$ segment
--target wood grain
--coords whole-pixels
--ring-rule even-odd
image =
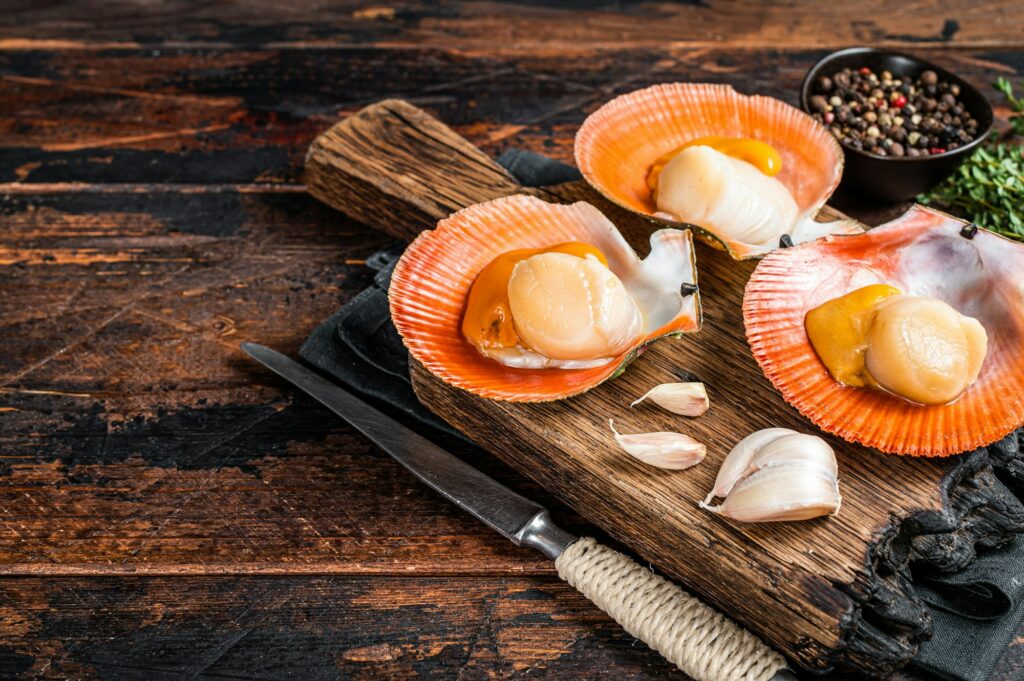
[[[587,114],[615,95],[650,84],[669,81],[728,82],[744,92],[767,94],[795,103],[801,76],[825,51],[762,49],[743,51],[682,46],[604,50],[594,55],[462,53],[455,49],[406,48],[393,50],[371,48],[249,49],[178,47],[157,50],[138,48],[16,51],[0,49],[0,184],[26,190],[25,185],[68,188],[67,183],[191,185],[299,184],[306,150],[316,136],[340,118],[383,98],[400,97],[440,118],[492,157],[509,147],[528,148],[571,163],[573,135]],[[1023,65],[1019,53],[1005,50],[914,48],[914,52],[962,75],[990,96],[1003,127],[1009,111],[990,84],[999,76],[1012,77]]]
[[[106,3],[99,9],[84,0],[55,6],[18,0],[0,21],[0,47],[72,49],[94,42],[111,46],[188,44],[304,47],[321,45],[450,46],[453,42],[464,50],[500,48],[509,51],[579,51],[634,46],[657,48],[683,43],[732,47],[846,46],[852,43],[895,45],[1019,45],[1024,17],[1019,3],[1007,0],[978,3],[907,3],[899,5],[877,1],[827,4],[806,0],[778,4],[755,1],[625,2],[394,2],[371,4],[350,1],[325,4],[308,0],[290,3],[209,4],[196,0],[175,0],[141,13],[131,2]]]
[[[413,371],[417,393],[426,405],[523,474],[539,482],[587,518],[806,666],[826,672],[837,665],[879,675],[906,661],[927,629],[927,613],[906,585],[907,572],[887,580],[873,564],[877,546],[899,521],[913,516],[940,517],[946,513],[946,476],[958,469],[958,461],[887,456],[828,437],[841,462],[844,504],[839,517],[795,524],[739,525],[697,509],[697,503],[712,488],[715,473],[731,446],[755,429],[784,426],[804,432],[819,432],[780,397],[760,371],[745,342],[741,311],[743,288],[756,263],[732,261],[725,253],[700,244],[696,250],[705,324],[699,333],[656,343],[620,377],[573,399],[543,404],[513,404],[481,399],[445,384],[416,364]],[[521,191],[560,201],[585,199],[601,207],[641,254],[652,228],[647,221],[612,208],[582,182],[537,190],[518,188],[497,165],[465,149],[467,143],[446,126],[406,103],[391,100],[372,106],[334,126],[311,146],[307,161],[307,183],[314,196],[394,236],[410,238],[428,223],[462,206]],[[621,454],[606,423],[614,416],[625,433],[682,429],[709,447],[707,463],[687,471],[658,471]],[[713,408],[701,418],[684,421],[649,406],[630,411],[625,406],[656,384],[695,377],[707,385]],[[1006,518],[986,541],[1001,542],[1024,528],[1024,505],[991,474],[993,516]],[[877,612],[870,630],[860,625],[866,613],[883,600],[886,612]],[[971,554],[945,551],[946,569],[971,558]],[[914,560],[937,561],[923,554],[904,557],[891,567],[903,571]],[[983,536],[965,537],[970,547]],[[1014,438],[1012,457],[1020,455]]]
[[[27,678],[60,681],[173,681],[183,679],[300,679],[310,681],[345,679],[443,679],[524,678],[579,679],[581,667],[595,670],[587,679],[657,678],[683,681],[687,678],[668,663],[649,653],[569,586],[555,578],[435,577],[408,574],[403,579],[322,576],[230,577],[29,578],[0,582],[0,629],[5,637],[0,649],[0,676],[6,679]],[[39,631],[51,632],[55,639],[41,639]]]
[[[1008,111],[989,83],[1023,68],[1018,6],[1005,3],[920,3],[837,7],[751,3],[574,3],[566,10],[538,3],[209,3],[192,0],[39,3],[14,0],[0,14],[0,333],[0,522],[0,591],[0,678],[178,679],[201,670],[223,644],[226,655],[199,678],[283,678],[293,666],[307,678],[682,678],[583,601],[533,600],[519,589],[558,590],[546,560],[509,544],[433,495],[325,411],[244,360],[235,344],[251,338],[293,353],[314,325],[371,281],[360,261],[386,241],[307,197],[300,183],[306,147],[337,119],[381,98],[402,97],[435,114],[491,156],[512,145],[570,161],[572,136],[586,114],[615,93],[669,79],[725,82],[792,101],[803,72],[830,47],[883,40],[937,61],[983,87],[1003,124]],[[507,467],[488,456],[473,463],[553,508],[559,521],[579,532],[595,529]],[[1021,640],[1009,647],[993,681],[1017,681],[1024,668]],[[856,203],[841,208],[872,222],[893,209]],[[356,617],[335,581],[369,596]],[[964,543],[962,535],[937,531],[933,544]],[[232,646],[233,621],[251,633]],[[944,41],[947,19],[958,28]]]

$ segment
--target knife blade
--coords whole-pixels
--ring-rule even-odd
[[[358,430],[427,485],[516,544],[534,547],[556,562],[559,575],[634,634],[698,681],[797,681],[778,654],[766,647],[761,641],[666,580],[637,565],[633,560],[590,539],[582,540],[554,525],[547,510],[484,474],[341,387],[286,356],[260,344],[244,342],[240,348],[259,363],[308,394]],[[617,586],[609,576],[625,575],[629,590]],[[649,622],[670,620],[655,630]],[[708,637],[708,628],[717,628],[714,636]]]

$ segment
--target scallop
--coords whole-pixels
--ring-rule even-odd
[[[558,360],[591,360],[597,358],[611,358],[629,349],[639,338],[643,322],[640,310],[618,277],[599,262],[561,253],[543,253],[531,257],[517,264],[508,283],[513,322],[519,336],[527,346],[544,356]]]
[[[513,401],[550,401],[584,392],[622,371],[644,345],[660,337],[697,331],[701,321],[691,234],[688,230],[662,229],[650,235],[650,253],[642,261],[611,222],[595,206],[582,202],[569,205],[551,204],[530,196],[519,195],[478,204],[457,212],[417,238],[397,263],[389,293],[392,317],[412,357],[444,381],[484,397]],[[489,270],[488,295],[470,295],[483,270]],[[497,322],[506,323],[498,334],[484,332],[493,327],[486,315],[490,308],[497,310]],[[470,303],[479,319],[465,319]],[[515,258],[500,258],[521,251]]]
[[[692,83],[663,83],[620,96],[591,113],[577,133],[574,146],[575,160],[585,179],[607,198],[627,209],[676,227],[693,227],[700,238],[740,259],[760,257],[779,247],[784,233],[794,243],[811,241],[827,234],[856,233],[863,229],[851,220],[818,223],[814,218],[838,185],[843,171],[843,151],[829,132],[805,113],[775,98],[741,95],[727,85]],[[741,138],[761,141],[778,151],[782,166],[776,178],[754,176],[755,166],[722,154],[685,150],[663,169],[670,174],[659,179],[657,200],[647,180],[652,168],[667,154],[705,138]]]
[[[769,254],[758,265],[745,290],[743,313],[746,335],[756,361],[785,399],[824,431],[887,453],[926,456],[948,456],[988,445],[1024,425],[1024,291],[1024,246],[930,208],[915,206],[899,219],[860,235],[831,237]],[[884,390],[844,385],[833,378],[812,345],[804,322],[809,312],[859,289],[879,293],[880,287],[892,287],[898,295],[880,296],[873,322],[867,326],[865,369]]]

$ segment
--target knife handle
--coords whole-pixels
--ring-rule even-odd
[[[565,549],[555,562],[559,576],[618,622],[627,632],[643,641],[696,681],[765,681],[790,677],[776,674],[786,667],[785,659],[759,639],[669,581],[655,574],[621,553],[600,544],[592,538],[581,538]]]

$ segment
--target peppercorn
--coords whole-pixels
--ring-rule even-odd
[[[845,68],[829,76],[821,76],[815,82],[815,94],[807,100],[815,119],[824,124],[835,137],[846,147],[884,155],[914,157],[927,155],[936,149],[949,150],[972,141],[978,133],[979,125],[958,97],[962,89],[955,84],[940,81],[936,72],[916,78],[898,76],[890,71],[874,72],[868,66],[856,70]]]

